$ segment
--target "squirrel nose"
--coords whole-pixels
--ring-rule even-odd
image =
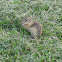
[[[24,24],[22,21],[21,24],[22,28]]]

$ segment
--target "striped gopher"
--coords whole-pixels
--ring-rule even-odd
[[[41,26],[40,22],[36,21],[34,21],[29,17],[25,17],[27,18],[24,18],[22,22],[21,23],[21,24],[24,28],[29,30],[31,34],[31,37],[34,38],[39,38],[41,36],[42,32],[42,24]]]

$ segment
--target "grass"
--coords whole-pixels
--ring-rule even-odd
[[[32,1],[28,0],[1,0],[0,3],[0,62],[62,62],[62,1],[60,0],[30,0]],[[42,24],[43,28],[42,33],[43,31],[41,38],[37,40],[31,40],[31,38],[29,34],[31,34],[28,31],[21,27],[21,24],[20,24],[24,16],[27,16],[28,14],[31,18],[32,17],[33,20],[37,20],[38,21]]]

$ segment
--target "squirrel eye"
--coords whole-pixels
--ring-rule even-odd
[[[27,19],[26,21],[28,21]]]

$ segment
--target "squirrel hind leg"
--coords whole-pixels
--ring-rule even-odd
[[[31,35],[31,38],[34,39],[35,39],[34,35]]]
[[[39,38],[36,36],[32,35],[31,38],[34,39]]]

